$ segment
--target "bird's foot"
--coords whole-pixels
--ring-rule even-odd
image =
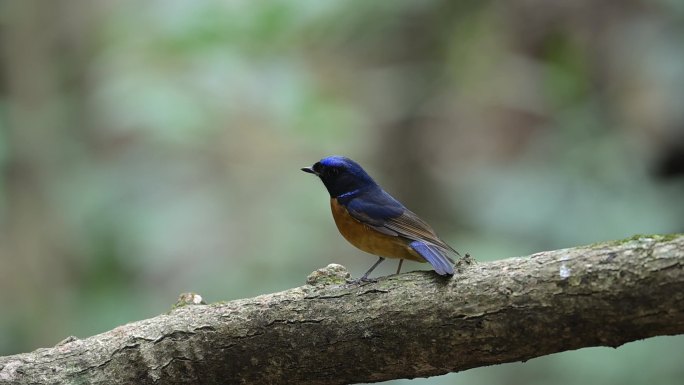
[[[375,283],[379,280],[375,278],[370,278],[366,276],[362,276],[362,277],[355,279],[348,279],[346,280],[347,284],[357,285],[362,284]]]

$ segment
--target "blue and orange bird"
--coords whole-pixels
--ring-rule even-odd
[[[359,249],[380,257],[363,276],[360,280],[368,280],[368,275],[386,258],[400,258],[397,274],[399,274],[404,259],[422,262],[429,262],[439,275],[454,275],[453,261],[448,254],[453,253],[460,256],[460,254],[437,236],[432,227],[381,188],[363,169],[359,164],[348,158],[340,156],[331,156],[318,161],[311,167],[302,168],[301,170],[318,176],[329,192],[333,218],[339,231],[347,241]]]

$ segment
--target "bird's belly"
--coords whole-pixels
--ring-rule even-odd
[[[346,208],[338,203],[336,199],[332,197],[331,204],[332,214],[339,231],[347,241],[356,247],[366,252],[382,257],[407,259],[422,262],[426,260],[409,247],[407,240],[396,236],[384,234],[361,222],[351,217]]]

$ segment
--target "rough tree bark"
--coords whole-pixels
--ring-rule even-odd
[[[52,348],[0,358],[0,383],[33,384],[63,383],[114,384],[206,384],[231,383],[258,384],[340,384],[437,375],[475,367],[529,359],[551,353],[591,346],[613,346],[652,336],[684,333],[684,235],[634,237],[627,240],[553,251],[487,263],[459,264],[460,273],[449,280],[430,272],[416,272],[386,277],[369,284],[344,284],[346,270],[337,264],[311,274],[307,285],[274,294],[216,304],[181,306],[164,315],[124,325],[108,332],[81,340],[69,339]]]

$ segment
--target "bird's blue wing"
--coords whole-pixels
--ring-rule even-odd
[[[406,208],[383,190],[378,189],[376,190],[366,191],[358,196],[352,198],[344,203],[350,215],[357,220],[372,227],[381,232],[393,236],[399,236],[399,233],[384,226],[390,218],[400,217]]]
[[[440,239],[430,225],[421,219],[414,213],[407,209],[400,216],[388,219],[384,225],[387,229],[397,232],[400,235],[411,240],[420,241],[437,247],[445,251],[452,252],[459,256],[457,251]],[[447,256],[446,258],[451,259]]]
[[[414,241],[421,241],[427,244],[435,246],[445,251],[459,254],[454,249],[439,238],[429,224],[424,221],[383,190],[378,188],[361,193],[344,202],[351,216],[357,220],[368,225],[385,234],[393,236],[399,236]],[[451,260],[448,256],[444,257]]]

